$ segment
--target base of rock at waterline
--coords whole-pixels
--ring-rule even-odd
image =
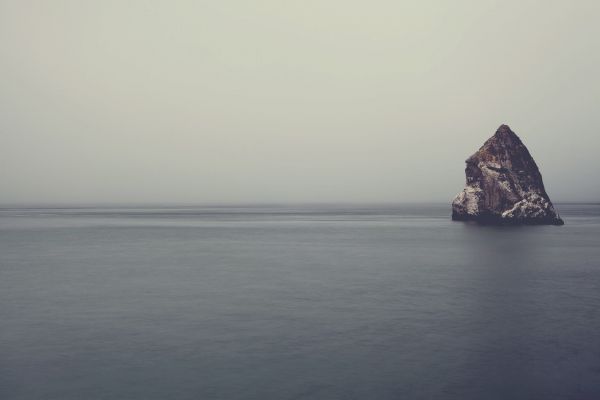
[[[489,213],[485,213],[477,215],[460,213],[453,211],[452,216],[452,221],[468,221],[475,222],[482,225],[558,225],[556,226],[564,225],[564,221],[560,218],[550,217],[533,218],[529,217],[509,218],[503,217],[500,215]]]

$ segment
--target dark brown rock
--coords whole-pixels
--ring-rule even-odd
[[[539,169],[525,146],[514,132],[506,125],[501,125],[493,136],[474,154],[466,160],[466,185],[462,192],[457,195],[452,204],[452,220],[474,220],[482,223],[505,224],[549,224],[560,225],[564,223],[554,208],[545,190]]]

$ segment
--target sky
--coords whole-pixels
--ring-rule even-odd
[[[464,160],[505,122],[520,136],[539,166],[552,201],[600,201],[600,76],[600,1],[440,1],[264,0],[162,1],[0,0],[0,204],[71,203],[128,203],[429,202],[449,202],[464,187]]]

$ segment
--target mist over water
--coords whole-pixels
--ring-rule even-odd
[[[600,397],[600,266],[600,205],[557,204],[566,226],[488,227],[449,221],[449,205],[348,206],[163,207],[147,208],[2,208],[0,214],[0,397],[8,399],[268,399],[447,399],[590,399]]]
[[[135,203],[312,202],[365,202],[448,201],[464,187],[464,162],[505,122],[520,136],[539,166],[552,201],[599,201],[600,195],[598,156],[600,123],[597,110],[600,99],[600,24],[600,3],[596,0],[561,1],[435,0],[425,2],[380,0],[369,2],[338,0],[290,2],[275,0],[176,1],[136,0],[75,1],[1,0],[0,13],[0,204],[111,202]]]

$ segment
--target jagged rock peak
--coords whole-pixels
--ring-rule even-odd
[[[526,147],[509,126],[503,124],[497,130],[494,135],[485,142],[481,148],[466,160],[466,185],[462,192],[457,195],[452,204],[452,220],[473,220],[484,223],[515,224],[549,224],[562,225],[563,222],[554,208],[545,190],[539,169]]]

